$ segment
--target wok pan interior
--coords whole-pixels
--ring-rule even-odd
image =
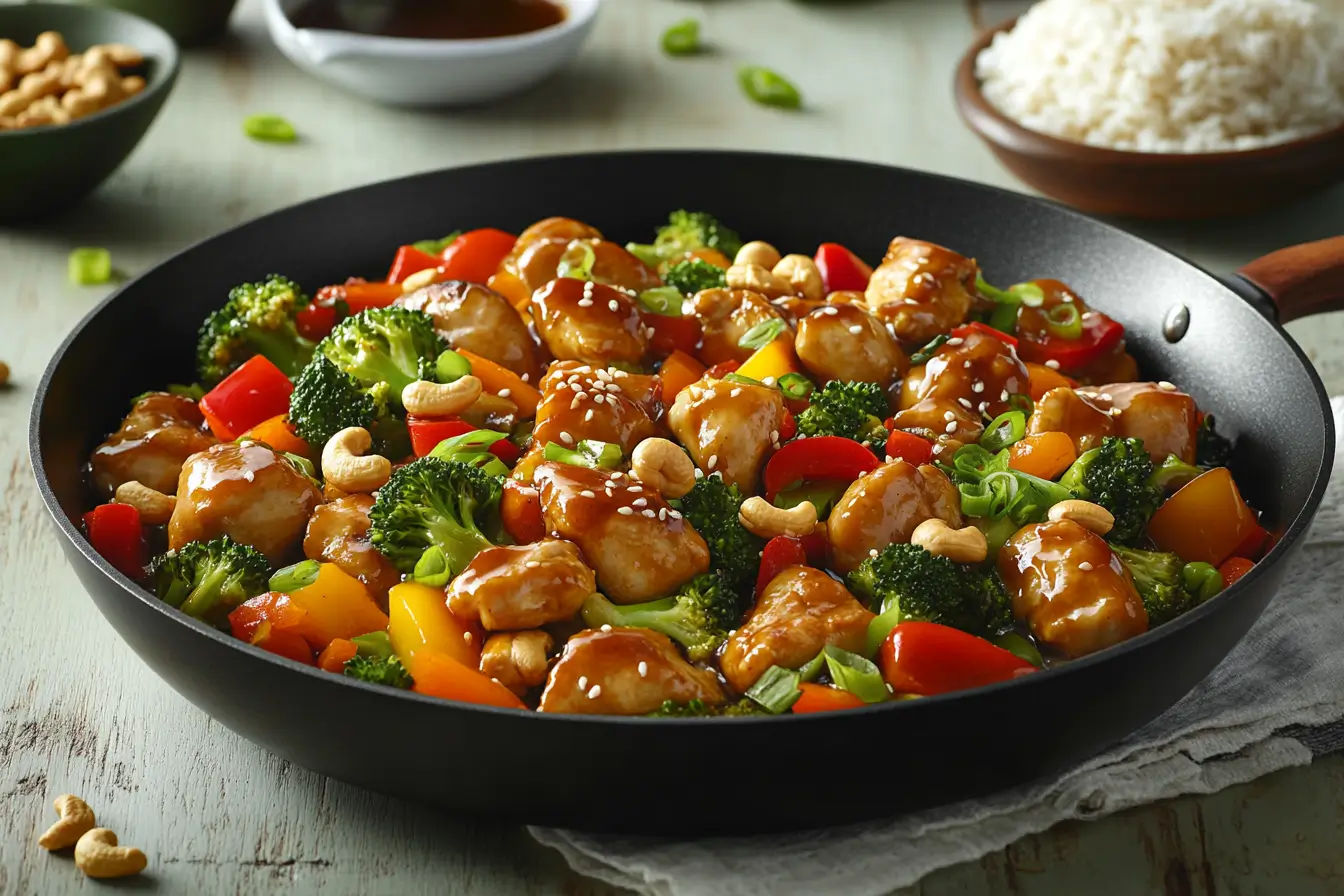
[[[1235,472],[1244,492],[1274,528],[1300,534],[1320,498],[1332,437],[1319,381],[1282,331],[1211,276],[1133,237],[1058,207],[997,190],[903,170],[838,161],[752,154],[673,152],[617,154],[524,160],[428,174],[338,194],[268,216],[187,250],[127,286],[86,320],[55,360],[35,405],[33,459],[45,496],[75,522],[90,502],[80,472],[90,450],[123,416],[131,395],[171,382],[192,380],[194,330],[235,284],[279,271],[311,289],[355,275],[381,277],[394,246],[458,229],[493,226],[515,231],[544,216],[565,215],[588,221],[616,241],[647,239],[672,208],[711,210],[749,239],[765,239],[787,250],[809,251],[823,240],[841,242],[874,262],[895,234],[921,237],[977,258],[990,282],[1006,284],[1038,276],[1058,277],[1124,324],[1145,375],[1175,381],[1216,414],[1221,429],[1239,438]],[[390,730],[438,728],[446,744],[513,741],[500,755],[552,770],[566,754],[577,781],[532,781],[524,799],[501,811],[517,820],[627,829],[707,831],[703,817],[632,805],[582,789],[579,770],[614,728],[649,752],[699,751],[713,742],[750,756],[779,750],[775,723],[698,724],[536,719],[384,695],[305,673],[204,632],[202,628],[122,589],[73,542],[68,552],[100,608],[147,661],[185,695],[254,740],[321,771],[376,788],[475,812],[489,810],[490,779],[450,789],[410,781],[417,756],[394,768],[367,768],[368,761],[318,744],[339,705],[381,714]],[[1156,716],[1204,676],[1253,623],[1283,572],[1279,561],[1232,592],[1157,634],[1071,667],[989,692],[914,702],[820,722],[804,717],[786,720],[800,750],[876,736],[883,726],[920,723],[945,732],[925,744],[957,781],[847,795],[818,815],[826,796],[762,798],[755,828],[792,826],[872,816],[1013,783],[1079,760]],[[959,743],[982,736],[1010,712],[1057,722],[1049,747],[1005,751],[1004,768],[964,775],[954,768],[971,762]],[[292,689],[302,698],[277,716],[239,690]],[[1179,302],[1191,311],[1188,335],[1172,346],[1162,335],[1163,317]],[[525,756],[537,722],[551,726],[549,763]],[[192,666],[206,661],[233,664],[232,676]],[[1156,683],[1136,687],[1123,666]]]

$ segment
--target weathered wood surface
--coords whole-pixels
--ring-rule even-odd
[[[34,837],[51,819],[50,798],[68,790],[88,797],[105,823],[150,854],[150,874],[132,886],[164,892],[253,893],[284,890],[405,895],[441,892],[610,894],[611,889],[578,878],[519,829],[459,820],[337,784],[278,760],[216,724],[150,674],[94,611],[55,544],[32,482],[25,445],[31,388],[63,335],[104,293],[65,282],[65,255],[74,245],[106,245],[120,270],[135,273],[190,242],[273,209],[333,190],[420,170],[505,156],[618,147],[723,146],[802,151],[897,163],[1015,187],[956,119],[947,95],[953,63],[973,34],[975,14],[987,22],[1013,14],[1021,3],[924,0],[870,3],[612,1],[580,63],[538,91],[490,109],[422,114],[379,108],[346,96],[292,68],[268,43],[256,2],[244,0],[225,45],[189,52],[177,91],[154,129],[123,170],[91,201],[61,220],[0,233],[0,357],[13,367],[13,386],[0,392],[0,618],[6,621],[0,670],[0,894],[68,893],[86,886],[68,858],[41,854]],[[1087,825],[1067,825],[974,863],[935,874],[913,891],[928,894],[1065,894],[1089,891],[1195,893],[1330,893],[1343,891],[1344,760],[1332,759],[1206,798],[1177,800]],[[1218,271],[1280,245],[1344,232],[1344,191],[1242,222],[1137,228]],[[810,106],[801,116],[782,115],[743,103],[732,84],[733,65],[749,59],[775,66],[800,82]],[[1344,390],[1344,325],[1337,316],[1292,325],[1333,392]],[[717,53],[704,59],[670,62],[652,50],[661,27],[689,13],[701,16]],[[258,110],[286,114],[305,136],[294,148],[251,144],[238,133],[242,117]],[[469,763],[453,763],[444,773],[469,773]]]

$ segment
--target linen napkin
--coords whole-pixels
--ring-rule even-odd
[[[1280,593],[1244,640],[1204,682],[1157,720],[1105,753],[1087,761],[1054,782],[1032,784],[993,796],[867,824],[764,837],[679,841],[667,839],[596,835],[532,827],[533,837],[561,852],[576,872],[650,896],[785,896],[831,892],[876,896],[913,883],[936,869],[975,859],[1066,820],[1100,817],[1129,807],[1183,794],[1211,792],[1288,767],[1307,764],[1313,757],[1344,747],[1344,612],[1339,595],[1344,582],[1344,449],[1337,445],[1332,482],[1316,522]],[[1344,428],[1344,397],[1331,401],[1337,429]]]

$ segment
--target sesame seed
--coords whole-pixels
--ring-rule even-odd
[[[593,401],[598,404],[603,404],[606,400],[606,395],[599,393],[595,393],[593,396]]]
[[[868,553],[870,558],[875,558],[878,556],[878,552],[876,548],[871,548]]]
[[[579,689],[584,691],[587,687],[587,682],[588,680],[586,676],[580,676],[577,683]]]
[[[637,494],[642,493],[642,485],[632,485],[627,487],[627,491],[632,492]]]
[[[600,685],[594,684],[587,692],[587,699],[595,699],[601,695],[602,689]]]
[[[469,631],[463,631],[463,637],[464,641],[468,644],[472,644],[472,633]]]
[[[668,513],[669,517],[675,520],[679,520],[682,518],[682,514],[676,510],[669,510]]]
[[[957,429],[958,423],[954,420],[949,422],[945,428],[945,433],[954,433]]]
[[[648,672],[648,666],[646,661],[640,661],[637,667],[638,673],[641,677],[646,677]]]
[[[704,474],[703,471],[698,468],[694,470],[694,478],[698,480],[703,478]]]
[[[710,456],[706,465],[709,470],[713,470],[717,464],[718,459],[718,455],[715,454]]]
[[[622,506],[617,509],[617,514],[628,516],[633,515],[634,512],[632,508],[627,506]]]
[[[768,386],[774,386],[776,383],[776,378],[772,376],[768,376],[762,379],[763,385]]]
[[[583,397],[583,393],[577,393],[573,398],[569,407],[572,410],[576,410],[582,402]]]
[[[972,384],[972,391],[977,394],[983,392],[985,387],[983,382],[978,381]]]
[[[1084,561],[1079,563],[1079,569],[1083,571],[1092,571],[1094,567],[1089,561]]]
[[[834,316],[839,314],[840,312],[838,308],[834,306],[828,306],[822,309],[823,313],[829,316]]]
[[[646,517],[651,519],[656,516],[655,512],[651,509],[645,509],[641,511],[642,515]]]
[[[895,458],[890,455],[885,455],[885,463],[890,463],[894,462]]]
[[[1045,362],[1044,366],[1053,370],[1059,370],[1061,366],[1059,361],[1054,359],[1049,359]]]
[[[978,411],[982,414],[986,412],[988,406],[988,402],[983,401],[978,404]]]
[[[574,445],[574,438],[566,431],[561,431],[558,436],[565,445]]]
[[[560,391],[568,389],[569,385],[565,382],[561,381],[555,385],[555,390]]]
[[[522,382],[526,383],[530,382],[530,374],[524,373],[521,377]]]
[[[943,452],[944,446],[941,444],[935,444],[932,449],[932,454],[935,456],[939,455]]]
[[[773,442],[778,442],[779,438],[779,430],[772,430],[770,434],[770,440]]]
[[[949,410],[944,413],[943,419],[950,422],[955,420],[956,416],[954,412]]]
[[[595,493],[591,490],[584,490],[579,493],[583,497],[592,499],[596,497]]]
[[[964,343],[964,339],[960,337],[954,337],[949,339],[944,343],[946,346],[953,347],[961,345]]]
[[[863,329],[861,325],[856,324],[848,327],[848,331],[852,334],[857,335],[861,333]]]
[[[584,418],[585,422],[589,422],[593,419],[594,415],[593,408],[586,411]]]
[[[615,471],[611,473],[611,479],[616,480],[624,478],[624,473],[620,471]]]
[[[600,368],[595,372],[598,379],[604,382],[612,382],[612,375],[606,368]]]
[[[605,632],[609,632],[613,629],[610,624],[603,624],[600,628],[601,631]]]
[[[608,305],[609,309],[613,312],[619,312],[620,308],[619,300],[613,299],[609,300]]]
[[[1177,391],[1177,387],[1173,384],[1167,381],[1160,381],[1158,384],[1159,388],[1166,391]]]
[[[619,393],[621,389],[620,385],[614,382],[613,382],[605,386],[607,392],[612,393]]]
[[[668,512],[666,507],[659,509],[658,514],[658,519],[661,521],[666,521]]]
[[[1113,401],[1113,396],[1108,393],[1100,393],[1099,397],[1103,400],[1108,402]]]
[[[592,307],[594,303],[591,299],[586,297],[580,299],[576,303],[578,307],[585,308]]]
[[[1009,397],[1009,392],[1005,389],[1001,390],[1000,401],[1008,401]]]
[[[973,406],[969,400],[965,398],[958,398],[957,401],[967,409],[971,409]]]
[[[1112,416],[1117,416],[1121,415],[1122,411],[1118,408],[1112,408],[1107,412]]]
[[[735,398],[741,395],[742,390],[736,387],[731,390],[729,394],[730,398]]]
[[[635,499],[632,503],[632,507],[643,507],[647,506],[647,498],[642,497]]]
[[[886,687],[889,693],[895,693],[895,689],[894,688],[890,683],[886,683]]]

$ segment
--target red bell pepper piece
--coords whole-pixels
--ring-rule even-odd
[[[485,228],[467,232],[461,235],[444,249],[440,266],[446,279],[465,281],[484,285],[497,270],[501,262],[513,250],[517,238],[512,234],[492,228]]]
[[[796,419],[793,413],[786,408],[784,412],[784,417],[779,429],[779,442],[786,442],[795,437],[797,433],[797,426]]]
[[[824,529],[820,528],[798,539],[802,542],[807,560],[807,564],[819,569],[825,568],[828,559],[829,543]]]
[[[790,442],[774,454],[766,465],[763,477],[766,500],[772,501],[781,490],[794,483],[804,481],[835,480],[850,482],[879,467],[879,460],[872,452],[857,442],[838,436],[818,436]]]
[[[925,622],[905,622],[895,626],[879,650],[878,663],[884,679],[895,692],[928,696],[983,686],[1007,680],[1035,671],[1032,664],[985,640],[951,627]]]
[[[425,457],[443,440],[474,431],[475,427],[455,417],[436,418],[408,415],[406,422],[411,439],[414,454],[418,457]]]
[[[370,283],[360,279],[352,278],[343,284],[327,286],[320,289],[313,300],[315,305],[334,307],[338,301],[344,303],[348,311],[352,315],[374,308],[388,307],[404,294],[400,283]]]
[[[792,706],[793,714],[802,714],[864,707],[868,704],[854,694],[834,687],[807,682],[799,683],[801,695]]]
[[[1254,562],[1244,557],[1235,556],[1223,562],[1218,568],[1224,583],[1224,587],[1230,587],[1252,570],[1255,566]]]
[[[83,515],[88,540],[95,550],[116,569],[128,577],[137,580],[144,576],[145,551],[141,521],[139,511],[131,505],[112,503],[99,506]]]
[[[658,356],[670,355],[674,351],[680,350],[690,355],[695,355],[700,346],[702,331],[699,319],[692,315],[678,316],[644,313],[642,317],[643,323],[652,330],[651,347]]]
[[[713,365],[706,371],[705,375],[710,378],[721,379],[730,373],[734,372],[740,368],[742,362],[735,360],[729,360]]]
[[[825,292],[846,291],[865,291],[874,270],[845,247],[836,243],[822,243],[817,250],[814,261],[821,275]]]
[[[293,604],[289,596],[276,592],[270,592],[249,600],[232,611],[228,618],[233,636],[272,653],[309,665],[314,663],[313,650],[295,628],[303,622],[308,613]]]
[[[398,249],[387,278],[387,284],[399,284],[412,275],[420,271],[438,267],[441,263],[441,259],[423,252],[412,245],[403,245]]]
[[[1077,339],[1064,339],[1048,332],[1041,334],[1022,331],[1019,355],[1023,361],[1039,364],[1055,361],[1062,370],[1078,370],[1111,351],[1120,343],[1124,336],[1124,326],[1099,311],[1088,311],[1082,315],[1082,335]]]
[[[294,387],[289,378],[264,356],[258,355],[251,358],[217,385],[201,399],[198,406],[214,434],[222,440],[234,440],[257,424],[288,412],[290,396]]]
[[[996,338],[1008,345],[1015,347],[1019,345],[1018,339],[1013,336],[977,321],[973,321],[953,329],[949,335],[956,338],[964,338],[972,333],[978,333]]]
[[[1262,527],[1256,524],[1244,541],[1232,552],[1234,556],[1256,560],[1262,555],[1270,538],[1270,533]]]
[[[338,321],[337,309],[331,306],[323,306],[314,301],[297,313],[295,320],[297,330],[304,338],[314,341],[318,341],[330,334]]]
[[[756,587],[756,593],[758,597],[778,574],[788,567],[808,565],[806,549],[801,539],[784,536],[775,536],[768,541],[763,549]]]
[[[932,457],[932,444],[926,439],[902,430],[893,430],[890,434],[886,443],[885,453],[888,458],[895,459],[901,459],[913,465],[917,466],[929,463]]]

